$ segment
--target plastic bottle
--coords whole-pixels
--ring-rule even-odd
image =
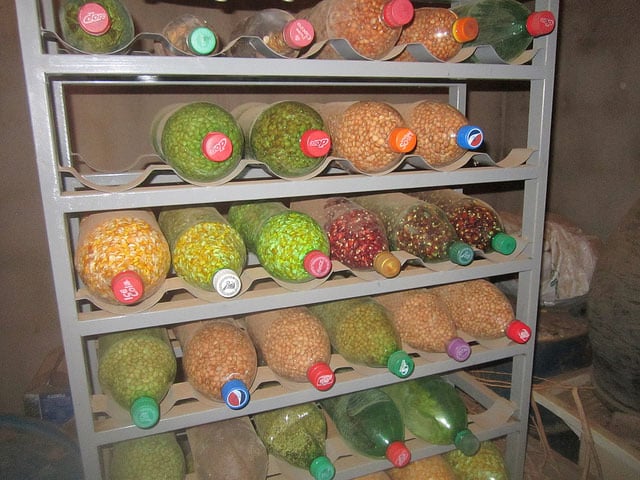
[[[516,0],[475,0],[453,8],[453,11],[462,16],[475,18],[479,26],[479,32],[475,40],[471,41],[467,45],[488,45],[492,46],[500,58],[506,62],[510,62],[514,60],[528,48],[533,38],[551,33],[555,27],[555,18],[552,12],[546,10],[531,13],[526,7]]]
[[[513,253],[517,245],[516,239],[505,233],[505,229],[498,213],[488,204],[481,200],[450,189],[438,189],[436,190],[422,191],[415,194],[416,197],[436,205],[442,209],[455,229],[460,239],[475,248],[485,251],[494,251],[506,255]]]
[[[193,14],[187,13],[173,19],[163,28],[162,34],[169,42],[172,48],[163,50],[165,54],[173,54],[177,52],[178,54],[204,56],[214,53],[218,45],[218,40],[216,34],[207,21],[200,17]]]
[[[336,352],[342,355],[347,361],[372,367],[388,368],[395,375],[402,378],[407,378],[413,372],[414,363],[411,357],[401,349],[401,339],[392,322],[389,314],[384,307],[370,297],[359,297],[350,299],[311,305],[307,308],[320,319],[328,333],[332,346]]]
[[[234,40],[240,37],[259,37],[264,44],[279,55],[292,58],[298,56],[302,50],[313,42],[315,34],[313,26],[307,19],[298,18],[284,10],[273,8],[260,10],[246,17],[233,28],[229,38]],[[235,57],[258,57],[263,56],[247,42],[236,42],[228,50],[229,55]]]
[[[89,292],[97,298],[110,304],[119,305],[129,305],[137,303],[151,296],[161,287],[170,269],[171,257],[168,244],[160,229],[154,216],[149,212],[140,210],[98,213],[84,217],[80,223],[78,243],[74,255],[74,262],[77,273]]]
[[[65,42],[77,50],[84,53],[115,53],[125,48],[134,39],[134,25],[130,14],[124,5],[118,0],[65,0],[60,5],[58,15],[61,28],[61,35]]]
[[[437,262],[449,260],[459,265],[469,265],[473,260],[474,252],[470,246],[458,240],[455,230],[448,220],[444,212],[434,205],[400,192],[354,197],[354,201],[377,214],[384,222],[390,244],[391,250],[403,250],[418,257],[425,262]]]
[[[307,104],[295,101],[283,101],[272,104],[256,103],[242,105],[231,112],[242,127],[247,141],[246,148],[249,155],[268,166],[274,174],[284,177],[300,177],[312,173],[322,165],[331,148],[331,139],[321,115]]]
[[[484,279],[478,279],[433,287],[429,288],[444,300],[458,328],[480,339],[497,339],[505,336],[517,343],[525,344],[531,337],[531,328],[520,320],[516,320],[511,304],[504,294],[492,283]]]
[[[260,413],[253,416],[253,421],[257,434],[265,445],[269,453],[296,467],[308,470],[315,480],[331,480],[335,474],[335,468],[325,453],[325,445],[327,430],[326,420],[321,410],[313,403],[306,403],[292,406]]]
[[[438,445],[445,445],[454,444],[464,455],[474,455],[479,449],[479,440],[468,428],[467,410],[454,386],[438,376],[431,376],[389,385],[382,388],[391,398],[400,411],[405,425],[413,434],[427,442]]]
[[[412,43],[422,44],[437,59],[445,62],[455,57],[460,51],[463,44],[476,38],[478,34],[478,24],[475,18],[467,17],[459,17],[451,9],[436,7],[422,7],[415,10],[413,20],[403,28],[397,43],[401,45]],[[394,59],[401,61],[410,61],[414,60],[411,54],[406,50]]]
[[[414,8],[409,0],[323,0],[308,11],[306,17],[314,26],[316,34],[316,41],[320,42],[329,39],[344,39],[348,41],[353,49],[361,56],[372,59],[379,59],[385,56],[396,44],[403,26],[409,23],[413,17]],[[338,53],[329,48],[324,48],[320,53],[320,57],[331,58],[339,58]]]
[[[296,382],[309,382],[317,389],[323,391],[330,389],[335,381],[335,376],[329,364],[331,357],[331,344],[327,333],[319,320],[303,307],[295,307],[252,314],[245,317],[247,329],[258,351],[259,355],[274,373],[286,379]]]
[[[455,360],[461,362],[467,360],[471,353],[471,346],[457,335],[457,331],[455,323],[446,305],[436,294],[425,289],[415,289],[380,295],[373,297],[390,312],[393,323],[404,343],[422,351],[446,353]]]
[[[413,461],[403,468],[394,468],[387,471],[388,477],[392,480],[459,480],[451,467],[443,457],[442,455],[435,455],[433,456]]]
[[[183,369],[189,383],[199,392],[210,399],[224,402],[230,409],[237,410],[244,408],[250,400],[249,388],[254,381],[257,371],[257,356],[255,348],[246,331],[233,321],[228,319],[217,319],[211,321],[180,325],[174,328],[183,352]]]
[[[208,102],[195,102],[191,103],[171,105],[159,111],[152,123],[151,130],[152,143],[156,153],[174,169],[178,175],[188,181],[209,183],[223,178],[234,170],[240,162],[244,147],[244,137],[241,129],[231,114],[221,107]]]
[[[169,432],[128,440],[117,443],[113,446],[111,458],[109,464],[109,480],[156,480],[160,478],[168,480],[183,480],[186,473],[186,460],[174,432]]]
[[[389,396],[379,389],[369,389],[325,399],[320,401],[321,406],[332,420],[341,436],[349,446],[361,454],[375,458],[386,458],[396,467],[403,467],[411,461],[411,453],[404,443],[405,428],[399,410]]]
[[[227,298],[237,295],[241,288],[240,275],[247,261],[246,247],[240,235],[214,207],[192,207],[166,210],[161,211],[158,218],[159,224],[169,243],[171,250],[173,267],[177,275],[190,284],[208,291],[215,291]]]
[[[327,276],[330,272],[332,267],[329,255],[330,251],[328,239],[320,226],[308,215],[288,209],[285,205],[279,202],[257,202],[253,203],[231,205],[228,214],[229,222],[242,236],[248,249],[256,254],[260,263],[270,275],[278,279],[289,282],[304,282]]]
[[[156,425],[160,416],[159,403],[166,395],[175,378],[177,367],[177,362],[165,328],[149,328],[145,329],[103,335],[98,338],[98,380],[103,390],[114,399],[116,403],[130,412],[133,423],[140,428],[150,428]]]
[[[479,480],[508,480],[509,476],[501,453],[494,443],[490,441],[485,441],[480,443],[480,448],[476,454],[472,456],[466,456],[456,449],[447,453],[443,456],[456,475],[456,478]]]

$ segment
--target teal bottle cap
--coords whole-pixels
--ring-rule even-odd
[[[210,28],[203,26],[193,29],[187,38],[187,44],[192,52],[198,55],[209,55],[214,51],[217,45],[217,39],[215,33]]]
[[[315,480],[330,480],[334,478],[335,474],[335,468],[331,461],[325,456],[319,456],[314,459],[311,464],[309,468],[311,474]]]
[[[448,255],[450,260],[454,263],[463,266],[469,265],[473,261],[474,257],[474,252],[472,248],[467,244],[461,241],[457,241],[450,244]]]
[[[509,255],[515,251],[517,243],[515,238],[503,232],[499,232],[491,238],[491,245],[492,249],[499,253],[506,255]]]
[[[387,366],[390,371],[395,375],[401,378],[405,378],[409,376],[413,373],[415,366],[413,359],[404,351],[400,350],[392,353],[389,358],[387,362]]]
[[[147,429],[154,426],[158,423],[160,415],[159,405],[153,398],[145,396],[136,399],[131,406],[130,412],[133,423],[140,428]]]
[[[468,456],[472,456],[476,454],[480,447],[480,441],[470,430],[466,429],[458,432],[454,440],[454,443],[457,449],[461,451],[464,455]]]

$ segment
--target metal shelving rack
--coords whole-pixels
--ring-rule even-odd
[[[86,478],[101,478],[101,447],[118,441],[243,415],[398,381],[392,374],[378,372],[338,383],[331,391],[322,393],[312,389],[260,396],[241,412],[206,406],[188,412],[165,415],[152,431],[142,431],[131,425],[94,421],[91,341],[104,333],[157,325],[168,325],[263,310],[507,274],[518,274],[517,317],[527,322],[535,334],[547,180],[557,32],[534,41],[538,53],[528,65],[404,63],[353,61],[300,60],[175,57],[132,55],[84,55],[60,53],[58,44],[42,34],[46,30],[55,31],[55,13],[50,0],[16,0],[20,37],[34,141],[62,335],[69,371],[79,440]],[[451,103],[465,111],[466,84],[469,80],[529,82],[528,147],[535,151],[524,165],[515,168],[475,167],[449,172],[421,171],[399,171],[383,176],[329,175],[303,181],[285,181],[268,177],[241,179],[211,188],[189,185],[170,175],[159,182],[123,191],[104,192],[82,188],[75,179],[64,174],[64,168],[72,164],[65,91],[70,85],[127,87],[145,85],[283,87],[350,87],[419,88],[439,85],[448,88]],[[488,184],[503,182],[522,182],[524,199],[522,236],[529,243],[516,260],[499,263],[474,262],[472,266],[439,272],[424,271],[375,282],[328,281],[319,288],[299,293],[277,288],[265,295],[248,295],[213,303],[198,301],[170,303],[126,316],[84,308],[77,300],[77,281],[73,267],[73,244],[79,215],[98,211],[243,200],[339,194],[349,192],[386,191],[449,185]],[[514,407],[513,422],[487,429],[478,435],[483,439],[507,435],[507,463],[513,479],[522,478],[526,443],[534,344],[518,345],[506,343],[496,348],[475,347],[469,360],[461,364],[448,360],[417,362],[416,376],[444,373],[496,360],[512,358],[513,365],[510,401]],[[125,183],[127,174],[96,174],[94,181],[107,185]],[[367,467],[338,474],[337,479],[386,467],[384,462],[372,462]],[[536,0],[535,9],[551,9],[557,17],[559,0]],[[438,453],[444,449],[424,446],[420,452],[422,456]],[[479,389],[476,395],[486,397]]]

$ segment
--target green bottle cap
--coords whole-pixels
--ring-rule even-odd
[[[135,425],[140,428],[147,429],[153,427],[158,423],[160,415],[159,405],[153,398],[144,396],[136,399],[133,403],[130,410],[132,420]]]
[[[203,26],[194,29],[189,35],[187,39],[187,44],[192,52],[198,55],[209,55],[214,51],[217,45],[217,39],[215,33],[207,27]]]
[[[331,461],[325,456],[319,456],[314,459],[310,465],[309,470],[311,474],[315,480],[331,480],[335,475],[335,468]]]
[[[454,443],[457,449],[461,451],[464,455],[468,456],[472,456],[476,454],[480,447],[480,441],[470,430],[466,429],[458,432],[454,440]]]
[[[412,375],[415,365],[413,360],[405,351],[399,350],[392,353],[389,358],[387,364],[388,369],[395,375],[401,378],[405,378]]]
[[[469,265],[473,261],[474,255],[473,249],[469,245],[461,241],[457,241],[452,243],[449,247],[448,255],[450,260],[454,263],[463,266]]]
[[[507,234],[502,232],[498,232],[492,237],[491,242],[491,247],[497,252],[505,255],[509,255],[514,252],[516,247],[517,243],[515,238]]]

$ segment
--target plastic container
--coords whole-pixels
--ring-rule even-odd
[[[74,255],[75,268],[80,279],[92,295],[108,304],[119,305],[133,305],[151,296],[161,287],[170,269],[171,259],[169,246],[154,217],[149,211],[130,211],[108,212],[86,216],[80,223],[78,243]]]
[[[218,46],[218,39],[216,34],[207,21],[200,17],[193,14],[187,13],[173,19],[163,28],[162,33],[165,38],[169,41],[171,48],[162,50],[166,54],[175,54],[205,56],[213,54]]]
[[[335,468],[325,454],[325,446],[327,431],[327,426],[325,418],[321,410],[313,403],[305,403],[256,414],[253,418],[253,422],[258,435],[266,447],[269,453],[296,467],[307,470],[315,480],[331,480],[335,474]]]
[[[400,411],[405,425],[413,434],[427,442],[438,445],[446,445],[453,444],[465,455],[473,455],[479,450],[480,442],[468,428],[467,410],[455,387],[440,377],[432,376],[389,385],[382,388],[391,398]]]
[[[199,480],[263,480],[267,477],[268,467],[268,454],[264,445],[257,435],[249,417],[244,416],[188,428],[186,432],[191,453],[193,458],[194,470]]]
[[[398,45],[405,45],[411,43],[420,43],[438,60],[446,62],[455,57],[460,51],[464,43],[474,40],[478,34],[478,24],[475,18],[467,17],[459,17],[451,10],[447,8],[431,7],[422,7],[415,10],[413,19],[409,24],[405,25],[398,40]],[[410,61],[414,60],[411,54],[405,50],[394,60],[405,61]]]
[[[435,455],[433,456],[413,461],[403,468],[394,468],[387,471],[388,477],[392,480],[459,480],[451,467],[443,457],[442,455]]]
[[[134,37],[134,25],[130,14],[125,6],[118,0],[66,0],[61,3],[58,12],[58,18],[61,29],[61,35],[64,41],[77,50],[84,53],[114,53],[122,50],[131,43]]]
[[[508,480],[509,476],[501,452],[492,441],[485,441],[481,443],[479,451],[473,456],[466,456],[456,449],[447,453],[443,456],[458,478],[464,479],[483,480]]]
[[[512,62],[528,48],[533,38],[551,33],[555,27],[556,21],[552,12],[546,10],[531,13],[526,6],[515,0],[475,0],[453,8],[454,12],[460,16],[472,17],[477,20],[479,27],[479,32],[475,40],[471,41],[467,45],[487,45],[492,46],[500,58],[506,62]]]
[[[171,250],[173,267],[177,275],[184,279],[187,283],[208,291],[214,291],[227,298],[237,295],[241,289],[240,275],[247,261],[246,247],[240,235],[214,207],[193,207],[165,210],[161,211],[158,218],[159,224],[169,243]]]
[[[109,466],[109,480],[156,480],[161,478],[168,480],[183,480],[186,473],[186,461],[182,450],[173,431],[124,441],[114,445]]]
[[[411,461],[411,453],[404,443],[405,428],[399,410],[391,399],[381,389],[368,389],[319,401],[321,406],[332,420],[344,441],[360,454],[374,458],[386,458],[396,467],[403,467]]]
[[[387,368],[398,377],[405,378],[413,373],[414,363],[411,357],[401,349],[401,339],[392,322],[389,314],[384,307],[370,297],[360,297],[345,300],[309,305],[309,310],[320,319],[327,331],[333,348],[347,360],[353,363],[374,367]]]
[[[394,293],[379,295],[374,298],[390,312],[392,321],[403,342],[412,347],[427,352],[447,353],[453,359],[461,362],[467,360],[471,353],[471,347],[464,340],[457,336],[457,331],[455,323],[446,305],[436,294],[425,289],[414,289]]]
[[[240,162],[244,148],[244,137],[241,129],[232,115],[221,107],[209,102],[195,102],[191,103],[171,105],[159,111],[152,122],[151,131],[152,144],[157,154],[173,168],[186,181],[209,183],[219,180],[232,173]]]
[[[268,8],[257,11],[245,18],[234,27],[230,35],[232,41],[241,37],[259,37],[264,44],[279,55],[292,58],[298,56],[300,52],[313,42],[315,35],[313,25],[306,19],[298,18],[284,10],[273,8]],[[233,44],[227,52],[231,57],[262,57],[260,53],[248,43],[240,41]]]
[[[385,56],[396,44],[403,26],[409,23],[413,17],[414,8],[409,0],[323,0],[308,11],[305,16],[315,28],[317,42],[333,39],[346,39],[357,54],[370,59],[379,59]],[[319,58],[340,58],[339,54],[330,48],[324,48],[320,53]]]
[[[332,266],[329,256],[330,252],[328,239],[320,226],[308,215],[288,209],[285,205],[279,202],[257,202],[232,205],[228,212],[228,219],[231,224],[242,236],[248,249],[256,254],[260,263],[269,274],[276,278],[287,282],[298,283],[325,277],[330,273]]]
[[[160,416],[159,404],[168,392],[175,379],[177,368],[177,362],[165,328],[150,328],[102,335],[98,340],[98,379],[102,389],[122,407],[129,411],[134,424],[140,428],[148,429],[156,425]]]
[[[335,376],[329,364],[331,359],[331,344],[327,333],[319,320],[303,307],[290,308],[258,313],[246,316],[245,320],[248,331],[260,356],[273,372],[286,379],[296,382],[309,382],[317,389],[323,391],[330,389],[335,381]]]
[[[433,287],[429,289],[441,297],[446,304],[458,328],[479,339],[497,339],[505,336],[517,343],[524,344],[531,338],[531,328],[520,320],[516,320],[511,304],[504,294],[492,283],[484,279],[478,279]]]
[[[460,240],[476,248],[487,252],[494,251],[506,255],[513,253],[517,245],[516,239],[506,233],[503,223],[499,215],[489,204],[481,200],[450,189],[439,189],[437,190],[423,191],[415,194],[418,198],[434,204],[442,209],[455,229]]]
[[[283,101],[272,104],[256,103],[242,105],[231,112],[242,127],[247,140],[246,147],[248,155],[267,165],[274,174],[283,177],[299,177],[307,175],[319,169],[324,162],[331,148],[331,138],[320,114],[307,104],[295,101]]]
[[[257,371],[257,356],[255,348],[247,332],[236,323],[227,319],[216,320],[182,325],[173,328],[183,349],[183,369],[189,383],[199,392],[209,399],[223,402],[230,408],[234,410],[242,409],[249,403],[250,397],[249,389],[255,378]]]
[[[377,214],[384,222],[390,244],[391,250],[403,250],[418,257],[425,262],[440,262],[448,260],[459,265],[468,265],[473,261],[474,253],[472,248],[464,242],[459,241],[455,230],[448,220],[445,213],[436,206],[400,192],[354,197],[354,201]]]

